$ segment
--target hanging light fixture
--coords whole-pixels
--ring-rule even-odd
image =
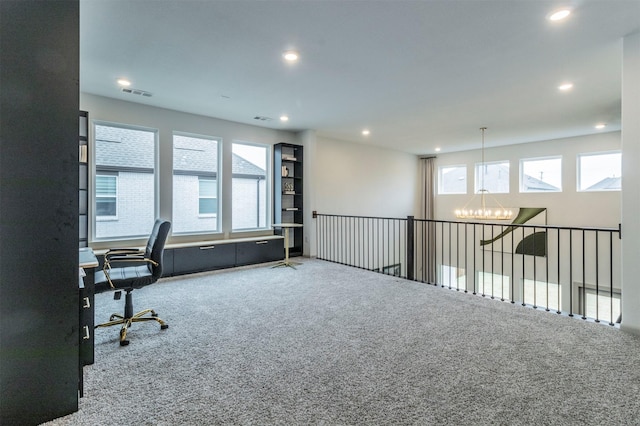
[[[508,220],[512,218],[513,212],[509,209],[504,208],[489,192],[486,188],[484,182],[484,170],[485,166],[484,145],[484,135],[487,127],[481,127],[482,140],[481,153],[481,160],[482,170],[480,182],[480,188],[473,196],[465,206],[460,209],[455,210],[455,216],[459,219],[495,220]],[[475,208],[470,208],[469,205],[471,205],[477,195],[480,195],[480,206]],[[486,202],[487,196],[491,197],[496,206],[497,207],[487,207]]]

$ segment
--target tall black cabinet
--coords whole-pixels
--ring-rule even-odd
[[[79,81],[79,2],[75,0],[61,1],[0,1],[0,114],[1,118],[0,164],[0,425],[36,425],[78,410],[78,383],[79,323],[78,300],[78,175]]]
[[[303,224],[303,146],[286,143],[274,144],[274,223],[292,223]],[[285,241],[289,248],[289,256],[301,256],[303,252],[303,227],[295,227],[289,229],[289,241]],[[282,236],[285,230],[276,228],[275,233]]]

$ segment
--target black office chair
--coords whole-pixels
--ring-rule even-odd
[[[95,293],[117,290],[113,299],[120,299],[122,290],[126,291],[124,311],[124,315],[112,314],[108,322],[96,325],[95,328],[123,324],[120,333],[120,345],[124,346],[130,344],[126,338],[128,329],[134,322],[155,321],[159,323],[162,330],[167,329],[168,325],[158,317],[157,313],[151,309],[146,309],[133,315],[133,304],[131,292],[135,289],[154,283],[161,277],[164,246],[171,226],[170,222],[158,219],[155,223],[145,250],[129,249],[110,249],[104,256],[104,265],[102,271],[97,271],[95,275]],[[152,316],[144,316],[150,313]]]

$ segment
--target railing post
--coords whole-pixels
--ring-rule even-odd
[[[406,252],[407,276],[407,280],[414,280],[414,240],[415,236],[414,227],[414,216],[407,216],[407,235],[406,239],[407,243]]]

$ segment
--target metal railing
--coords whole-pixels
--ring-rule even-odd
[[[449,221],[408,218],[391,218],[337,215],[315,213],[317,238],[317,258],[325,260],[501,300],[615,325],[621,318],[620,228],[592,228]]]

